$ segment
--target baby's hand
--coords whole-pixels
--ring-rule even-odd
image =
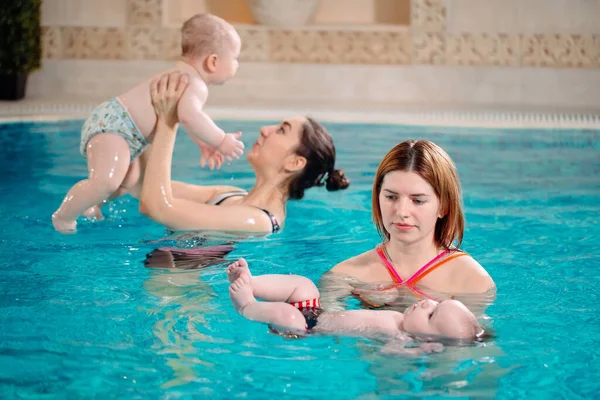
[[[429,342],[420,345],[420,349],[425,353],[438,353],[443,351],[444,347],[441,343]]]
[[[217,149],[220,152],[230,161],[234,158],[239,158],[243,154],[244,146],[243,142],[239,141],[238,139],[243,133],[239,132],[235,134],[226,134],[222,142]]]
[[[384,291],[370,290],[365,290],[355,289],[352,293],[356,295],[363,301],[375,308],[383,307],[397,298],[397,292]]]
[[[381,354],[387,355],[408,356],[420,356],[424,354],[438,353],[443,351],[444,347],[441,343],[433,343],[431,342],[423,343],[418,347],[406,347],[406,345],[410,343],[410,340],[405,333],[401,333],[393,340],[389,342],[380,350]]]

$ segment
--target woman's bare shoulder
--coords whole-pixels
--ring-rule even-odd
[[[238,187],[228,186],[212,186],[213,194],[209,200],[213,201],[220,198],[222,200],[218,203],[223,206],[236,205],[242,203],[245,195],[247,195],[247,191],[243,189]]]
[[[355,275],[355,273],[366,269],[370,266],[377,261],[376,256],[374,250],[370,250],[363,253],[341,262],[332,268],[330,272],[337,273],[341,273],[351,275]]]
[[[213,188],[217,194],[219,194],[227,192],[237,192],[246,193],[248,192],[244,189],[239,187],[224,185],[216,185],[212,186],[209,186]]]
[[[448,267],[451,267],[452,281],[462,289],[461,291],[473,293],[482,293],[491,289],[496,285],[489,274],[481,264],[471,256],[467,254],[467,255],[456,258],[448,262]]]

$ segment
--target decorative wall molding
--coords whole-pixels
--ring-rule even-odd
[[[239,61],[282,63],[365,64],[376,65],[411,65],[409,64],[526,67],[575,68],[600,68],[600,35],[558,34],[516,34],[460,33],[448,34],[438,29],[438,22],[423,17],[427,28],[395,26],[341,27],[305,27],[293,30],[271,28],[257,25],[241,25],[237,26],[243,45]],[[172,60],[180,55],[180,39],[179,29],[157,26],[132,26],[123,27],[76,27],[72,26],[46,27],[42,28],[43,58],[58,60],[89,59],[106,60]]]

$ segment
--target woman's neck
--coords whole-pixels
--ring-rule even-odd
[[[385,243],[384,247],[386,254],[397,270],[402,270],[406,274],[410,276],[420,269],[424,265],[443,251],[443,249],[436,245],[432,238],[426,238],[423,240],[412,243],[403,243],[392,239]]]
[[[265,209],[282,219],[285,217],[286,205],[288,195],[286,191],[282,189],[281,185],[276,179],[265,179],[257,176],[257,179],[255,184],[244,199],[242,203]]]

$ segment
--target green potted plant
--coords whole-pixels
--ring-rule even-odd
[[[16,100],[24,97],[27,78],[29,73],[40,67],[41,53],[41,39],[40,14],[41,0],[4,0],[0,17],[0,99],[7,100]]]

